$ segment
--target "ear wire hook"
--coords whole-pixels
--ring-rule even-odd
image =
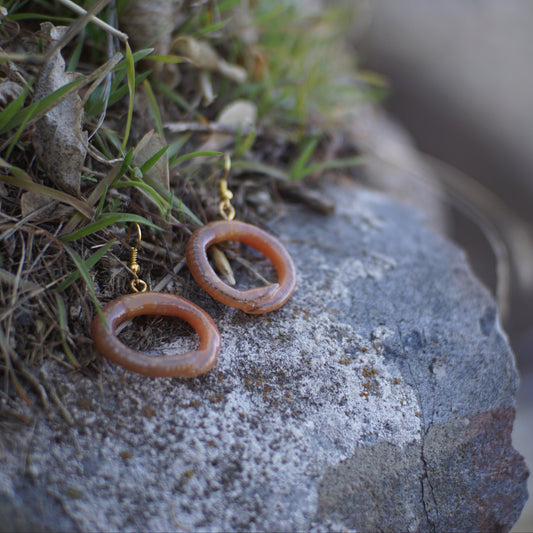
[[[227,178],[231,169],[231,159],[229,154],[224,154],[224,174],[220,181],[219,187],[220,193],[220,201],[218,207],[219,213],[224,220],[229,221],[233,220],[236,214],[235,209],[231,203],[231,199],[233,198],[233,194],[229,188]]]
[[[131,279],[130,284],[131,289],[135,292],[145,292],[147,289],[147,285],[145,281],[139,278],[140,266],[137,262],[138,249],[140,245],[142,239],[142,235],[140,225],[134,221],[129,227],[126,240],[129,244],[132,226],[136,226],[137,236],[137,241],[135,245],[131,247],[131,255],[129,268],[133,273],[134,277]]]

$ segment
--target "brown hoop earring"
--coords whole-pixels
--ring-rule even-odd
[[[296,287],[296,270],[291,257],[279,240],[253,225],[233,220],[236,212],[230,202],[233,196],[228,188],[227,177],[230,167],[230,158],[225,155],[225,174],[220,183],[221,199],[219,211],[224,220],[209,223],[195,231],[190,237],[186,247],[186,257],[189,268],[197,283],[215,299],[229,306],[240,309],[249,314],[262,314],[279,308],[290,298]],[[206,250],[212,245],[223,241],[237,241],[252,247],[268,257],[277,271],[278,282],[264,286],[245,290],[237,290],[222,281],[217,275],[209,263]]]
[[[92,323],[92,336],[96,347],[103,356],[129,370],[152,377],[195,377],[206,372],[215,364],[221,344],[220,334],[212,318],[199,307],[184,298],[176,295],[153,292],[146,292],[147,284],[137,277],[140,269],[136,261],[138,247],[141,241],[140,227],[137,223],[138,242],[131,250],[130,268],[134,275],[130,285],[135,293],[123,296],[109,303],[102,309],[102,313],[95,316]],[[120,323],[140,315],[174,316],[183,319],[193,327],[200,337],[200,344],[197,350],[182,354],[170,356],[151,356],[127,347],[117,337],[115,331]]]

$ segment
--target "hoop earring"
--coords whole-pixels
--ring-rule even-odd
[[[280,241],[256,226],[235,220],[235,210],[231,203],[233,195],[228,187],[227,178],[231,165],[229,156],[225,154],[225,173],[220,183],[220,195],[219,212],[223,220],[209,223],[199,228],[191,235],[186,246],[186,259],[191,273],[200,286],[215,299],[231,307],[237,308],[249,314],[262,314],[279,308],[290,298],[296,287],[296,270],[291,257]],[[273,264],[277,272],[278,282],[264,286],[245,290],[235,289],[222,281],[211,266],[207,257],[207,251],[210,246],[223,241],[237,241],[252,247],[265,255]]]
[[[141,238],[140,226],[135,223],[138,237],[136,245],[131,248],[130,268],[134,275],[130,283],[133,293],[119,298],[109,303],[102,309],[102,313],[95,316],[92,323],[92,336],[97,349],[103,356],[129,370],[151,377],[195,377],[206,372],[215,364],[220,348],[221,341],[219,332],[212,318],[199,307],[181,296],[147,291],[147,284],[138,277],[140,267],[136,260]],[[192,326],[200,337],[200,344],[197,350],[170,356],[151,356],[129,348],[118,339],[115,332],[118,325],[127,320],[141,315],[174,316],[184,320]],[[129,240],[131,225],[127,239]]]

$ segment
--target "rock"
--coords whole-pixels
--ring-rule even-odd
[[[525,462],[510,444],[517,376],[512,353],[500,328],[493,300],[472,274],[462,252],[427,228],[422,216],[383,195],[356,187],[352,182],[339,182],[326,191],[338,201],[337,214],[325,219],[294,205],[285,218],[271,227],[284,239],[297,264],[300,284],[292,299],[280,310],[265,316],[249,316],[216,303],[194,287],[187,296],[210,312],[220,328],[223,345],[217,365],[211,372],[195,380],[146,378],[103,364],[101,377],[68,372],[51,360],[46,363],[46,372],[61,390],[63,400],[76,420],[71,428],[55,415],[3,433],[4,448],[0,474],[0,495],[23,503],[46,526],[68,520],[79,530],[310,531],[391,531],[510,530],[527,499]],[[27,490],[28,484],[41,494],[41,499],[60,503],[55,523]]]
[[[390,79],[391,95],[385,105],[408,128],[421,150],[445,161],[447,165],[426,157],[426,162],[445,185],[451,205],[467,207],[467,213],[488,220],[496,229],[509,251],[511,267],[511,315],[508,325],[521,368],[527,370],[530,359],[533,316],[531,301],[533,297],[533,183],[530,170],[533,163],[530,139],[533,132],[533,114],[529,102],[533,87],[533,71],[522,68],[533,45],[533,37],[529,22],[533,15],[533,3],[516,0],[477,3],[464,0],[441,2],[421,0],[363,0],[355,3],[359,9],[365,7],[369,23],[362,33],[360,25],[352,33],[352,40],[366,63]],[[460,242],[469,247],[481,275],[490,280],[493,272],[483,265],[491,264],[494,250],[489,247],[484,254],[478,238],[469,235]],[[455,214],[456,238],[461,239],[468,231],[468,224]],[[347,4],[348,0],[335,0]]]

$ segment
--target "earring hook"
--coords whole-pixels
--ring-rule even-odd
[[[231,169],[231,159],[229,154],[224,154],[224,174],[220,181],[219,187],[220,193],[220,200],[218,208],[219,213],[224,220],[230,221],[234,219],[236,214],[235,209],[231,203],[231,199],[233,198],[233,194],[229,188],[227,178]]]
[[[130,285],[131,289],[135,292],[145,292],[147,289],[147,285],[145,281],[139,278],[140,266],[137,262],[138,249],[140,245],[142,239],[142,235],[140,225],[134,221],[129,227],[126,240],[129,243],[132,227],[135,226],[137,234],[137,241],[135,245],[131,247],[131,255],[129,268],[133,272],[134,276],[130,281]]]

